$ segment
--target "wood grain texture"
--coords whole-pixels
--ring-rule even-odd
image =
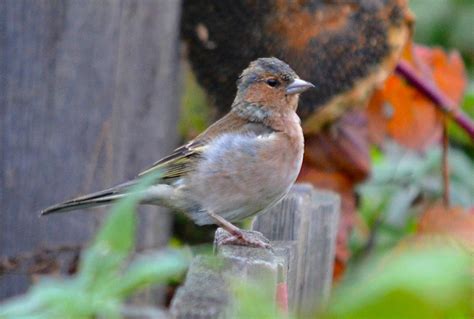
[[[332,277],[337,229],[340,211],[340,199],[336,194],[326,191],[316,190],[308,184],[296,184],[287,196],[277,205],[268,212],[257,217],[254,221],[252,229],[260,232],[271,241],[277,241],[296,242],[296,249],[291,250],[294,256],[289,259],[288,280],[288,301],[290,311],[305,316],[313,312],[319,305],[324,303],[329,295],[332,282]]]
[[[53,203],[84,193],[95,191],[133,177],[141,170],[168,153],[176,146],[178,139],[176,129],[179,106],[178,37],[180,1],[86,0],[6,0],[0,3],[0,256],[9,256],[43,247],[82,243],[90,238],[101,215],[94,212],[80,212],[47,218],[38,218],[39,210]],[[170,216],[162,209],[146,208],[141,215],[140,242],[141,247],[153,247],[166,242],[169,232]],[[0,277],[0,299],[25,291],[28,281],[26,275],[11,274]]]
[[[171,304],[170,312],[172,318],[178,319],[195,318],[203,319],[220,318],[227,318],[230,314],[231,295],[227,289],[227,284],[220,270],[212,265],[215,265],[215,260],[206,256],[196,256],[193,260],[188,271],[184,285],[177,290]]]
[[[287,279],[288,252],[290,247],[285,243],[274,243],[274,251],[266,249],[237,246],[216,246],[217,258],[203,255],[195,257],[190,266],[184,285],[178,289],[172,301],[170,312],[172,318],[181,319],[196,318],[205,319],[228,318],[235,318],[236,306],[231,286],[235,281],[242,282],[248,281],[249,283],[258,285],[272,297],[276,299],[277,285]],[[219,232],[226,232],[220,228],[216,232],[216,237],[220,236]]]

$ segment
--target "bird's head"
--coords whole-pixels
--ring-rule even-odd
[[[314,87],[314,85],[299,78],[295,71],[291,69],[289,65],[276,58],[273,57],[269,58],[260,58],[252,62],[242,73],[237,83],[238,89],[237,96],[232,107],[245,107],[247,106],[279,111],[284,111],[288,109],[296,110],[300,93],[305,91],[310,88]]]

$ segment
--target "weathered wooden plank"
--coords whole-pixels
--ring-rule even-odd
[[[231,288],[232,280],[247,281],[264,285],[263,289],[275,297],[275,312],[279,283],[286,283],[289,246],[285,243],[273,243],[274,250],[237,246],[216,246],[217,257],[197,256],[193,261],[188,272],[186,280],[183,286],[179,288],[172,302],[170,311],[173,318],[181,319],[188,318],[212,319],[219,318],[233,318],[236,310]],[[226,232],[219,228],[216,232],[216,237],[222,236]],[[217,259],[220,266],[215,265]]]
[[[139,171],[170,151],[177,144],[176,124],[178,113],[178,29],[180,1],[86,0],[6,0],[0,2],[0,212],[0,256],[12,255],[46,246],[82,243],[89,238],[95,227],[99,215],[95,213],[75,213],[38,219],[38,213],[41,208],[79,194],[94,191],[131,178]],[[166,241],[169,230],[170,217],[161,210],[151,208],[145,210],[140,230],[142,246],[151,247]],[[27,276],[14,274],[0,277],[0,299],[25,291],[27,284]]]
[[[257,217],[253,224],[253,229],[259,231],[272,241],[278,240],[283,241],[296,241],[296,249],[292,252],[296,255],[290,260],[288,276],[289,302],[290,311],[305,315],[315,310],[320,304],[324,303],[330,292],[335,251],[335,246],[340,206],[340,201],[338,196],[332,192],[316,190],[308,184],[296,184],[286,198],[268,212]]]
[[[196,256],[189,268],[184,285],[178,289],[173,299],[170,310],[171,316],[176,319],[195,318],[205,319],[208,318],[226,318],[229,314],[229,309],[231,301],[231,296],[227,288],[227,284],[220,269],[216,267],[214,259],[204,256]]]
[[[171,149],[175,147],[178,141],[177,126],[179,111],[179,36],[180,1],[154,0],[137,1],[133,0],[123,0],[118,47],[117,71],[115,78],[114,107],[112,117],[112,136],[121,136],[114,141],[122,155],[114,157],[117,170],[123,173],[122,181],[134,178],[139,171],[148,167],[157,160],[168,154]],[[167,213],[168,209],[147,206],[140,207],[141,235],[139,244],[141,248],[152,248],[167,242],[171,229],[171,218]]]

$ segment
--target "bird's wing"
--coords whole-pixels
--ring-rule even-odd
[[[152,172],[159,172],[161,180],[165,181],[167,180],[179,178],[193,170],[198,160],[203,154],[209,143],[216,137],[226,133],[232,132],[253,133],[257,135],[271,133],[272,129],[260,123],[253,123],[249,122],[232,112],[231,112],[212,125],[204,132],[188,143],[176,149],[168,156],[156,162],[149,168],[138,175],[142,176]]]
[[[204,140],[196,139],[176,149],[169,155],[153,164],[152,166],[139,174],[141,176],[154,172],[159,172],[161,180],[173,179],[181,177],[193,169],[194,166],[198,157],[200,157],[206,147]]]

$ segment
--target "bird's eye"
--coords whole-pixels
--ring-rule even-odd
[[[281,83],[278,80],[274,79],[268,79],[266,82],[269,86],[274,87],[278,86]]]

